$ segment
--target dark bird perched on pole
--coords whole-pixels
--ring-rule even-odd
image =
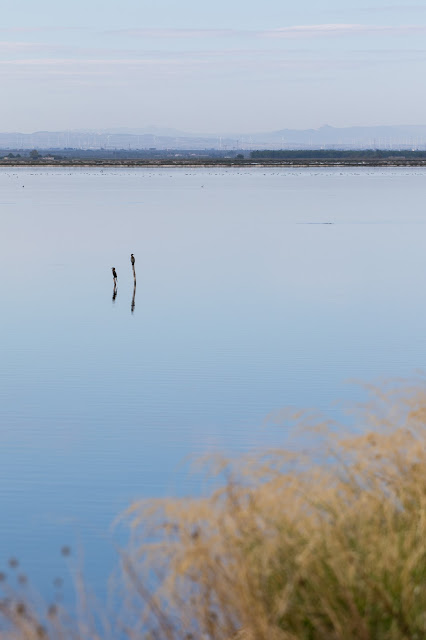
[[[115,267],[112,267],[112,273],[114,281],[115,283],[117,279],[117,273]]]
[[[134,286],[136,286],[136,281],[135,264],[135,258],[133,254],[131,254],[130,259],[132,267],[133,274],[134,280]]]

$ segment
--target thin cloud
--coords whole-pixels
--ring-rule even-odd
[[[140,58],[128,59],[85,59],[79,60],[51,58],[52,59],[45,58],[37,59],[32,58],[28,59],[8,60],[0,60],[0,66],[59,66],[63,65],[65,67],[71,65],[98,65],[102,64],[109,65],[131,66],[134,65],[138,66],[142,65],[163,64],[185,64],[185,62],[170,58],[161,60],[149,58],[145,59]]]
[[[140,51],[128,48],[124,49],[97,47],[83,47],[78,45],[48,44],[44,43],[0,40],[0,53],[20,55],[34,53],[45,54],[49,57],[57,56],[62,57],[67,55],[73,58],[77,59],[82,56],[87,56],[91,57],[100,56],[118,56],[122,55],[127,56],[148,54],[148,51]]]
[[[426,33],[426,25],[401,25],[397,26],[385,25],[345,24],[338,23],[332,24],[299,25],[261,30],[216,29],[212,28],[207,29],[157,28],[133,28],[105,31],[103,34],[139,38],[168,39],[189,39],[235,37],[270,38],[293,39],[331,37],[353,35],[388,35],[399,36],[421,34]]]
[[[376,25],[350,24],[320,24],[318,25],[304,25],[279,28],[260,32],[258,35],[269,38],[287,38],[291,39],[304,38],[327,37],[354,35],[409,35],[426,33],[426,25],[406,25],[398,26]]]
[[[370,13],[380,13],[398,11],[411,12],[422,11],[426,11],[426,6],[418,4],[413,5],[396,4],[379,7],[354,7],[352,10]]]
[[[88,57],[99,60],[122,57],[127,59],[134,57],[164,57],[164,55],[182,56],[207,55],[213,57],[217,55],[239,53],[243,54],[248,53],[253,50],[239,51],[234,49],[218,50],[207,50],[194,52],[190,50],[178,51],[143,48],[84,47],[75,45],[49,44],[41,43],[16,41],[4,41],[0,40],[0,54],[5,54],[19,56],[23,56],[33,54],[46,55],[46,59],[53,58],[63,59],[66,55],[68,60],[82,61]]]
[[[139,37],[166,39],[173,38],[179,39],[214,37],[226,37],[242,35],[246,35],[254,32],[232,29],[223,29],[205,28],[195,29],[173,28],[127,28],[129,29],[108,30],[103,33],[110,35],[121,35],[140,38]]]
[[[22,42],[22,41],[17,42],[7,41],[0,41],[0,52],[7,54],[29,54],[33,53],[44,54],[42,53],[51,54],[59,53],[63,54],[76,52],[77,48],[64,45],[53,45],[41,43]]]
[[[244,48],[216,48],[212,50],[151,50],[77,49],[79,55],[68,55],[67,47],[52,51],[50,47],[27,43],[0,42],[0,68],[19,69],[27,68],[40,69],[80,69],[123,68],[136,69],[157,68],[194,69],[203,67],[212,72],[227,67],[236,68],[240,65],[250,65],[254,68],[259,63],[270,69],[275,65],[294,66],[300,68],[313,63],[318,57],[312,58],[312,50],[279,48],[272,49]],[[345,64],[359,64],[367,56],[370,63],[386,63],[390,61],[406,64],[408,58],[414,62],[424,60],[426,49],[349,49],[340,57]],[[336,58],[331,49],[328,53],[324,52],[321,57],[325,63],[331,63]]]
[[[87,27],[78,27],[56,26],[48,26],[28,27],[24,27],[11,26],[7,27],[0,27],[0,33],[9,34],[41,33],[50,32],[75,31],[85,30]]]
[[[10,71],[10,73],[28,71],[32,73],[83,74],[90,73],[95,74],[105,72],[122,74],[124,70],[131,72],[155,70],[183,72],[189,72],[202,69],[215,73],[245,68],[250,69],[261,69],[267,71],[279,69],[311,70],[318,67],[328,70],[342,68],[350,69],[373,64],[385,64],[394,63],[393,58],[388,56],[384,58],[375,52],[366,59],[364,53],[361,57],[354,51],[350,56],[337,61],[334,56],[297,56],[276,52],[271,57],[267,51],[265,56],[259,56],[257,51],[236,52],[236,56],[230,56],[228,51],[224,50],[211,57],[208,52],[186,52],[182,55],[171,52],[167,55],[164,51],[161,57],[146,55],[142,57],[114,58],[90,58],[80,59],[58,58],[28,58],[8,60],[0,60],[0,72]],[[412,57],[413,61],[419,60]]]
[[[178,58],[190,58],[199,57],[213,59],[223,57],[234,58],[240,56],[279,56],[284,54],[297,55],[310,52],[310,50],[300,48],[296,51],[286,52],[271,48],[267,49],[255,47],[249,48],[237,48],[230,43],[229,47],[198,49],[186,49],[174,50],[170,48],[166,50],[157,48],[141,47],[137,44],[134,48],[104,47],[89,47],[74,45],[50,44],[30,42],[0,40],[0,54],[8,55],[10,60],[13,55],[18,59],[33,54],[37,54],[37,58],[42,59],[43,54],[48,59],[62,59],[82,61],[88,58],[103,60],[121,58],[128,60],[134,58],[163,58],[167,56]]]

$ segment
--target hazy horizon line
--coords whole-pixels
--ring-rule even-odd
[[[272,129],[260,129],[249,131],[218,131],[212,132],[183,130],[169,125],[124,126],[120,125],[98,128],[88,126],[88,127],[46,129],[35,129],[30,131],[18,130],[0,130],[0,134],[8,134],[31,135],[42,133],[71,133],[112,134],[116,135],[120,133],[130,135],[145,135],[154,134],[166,136],[175,136],[178,134],[185,136],[206,136],[217,137],[241,135],[255,135],[273,133],[281,131],[319,131],[323,129],[333,129],[337,130],[352,129],[383,128],[418,128],[426,127],[426,123],[407,124],[403,123],[393,124],[350,124],[342,126],[336,126],[325,123],[319,126],[293,127],[285,126]],[[170,132],[161,134],[160,131],[168,131]]]

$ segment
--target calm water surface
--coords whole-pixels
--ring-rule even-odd
[[[371,381],[379,377],[408,376],[426,363],[426,171],[421,169],[252,169],[241,170],[181,169],[56,170],[8,169],[0,170],[0,210],[1,324],[0,347],[0,571],[12,554],[18,556],[35,581],[48,586],[62,566],[58,551],[63,543],[84,549],[84,562],[93,584],[101,583],[112,567],[111,521],[135,498],[199,493],[200,479],[186,472],[188,458],[211,450],[246,451],[285,442],[286,430],[264,425],[268,415],[286,406],[315,406],[333,414],[336,399],[351,407],[360,396],[358,389],[347,384],[348,379]],[[129,253],[136,254],[137,289],[133,314],[131,310],[133,287]],[[118,271],[118,294],[113,301],[111,266]]]

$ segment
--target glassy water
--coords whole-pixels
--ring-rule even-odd
[[[212,450],[247,451],[285,441],[285,431],[264,425],[267,415],[286,406],[314,406],[332,413],[335,401],[342,398],[349,408],[359,396],[359,390],[346,384],[349,379],[371,381],[380,377],[407,376],[424,367],[426,356],[424,279],[426,272],[426,171],[421,169],[252,169],[241,170],[183,169],[72,169],[4,169],[0,171],[0,256],[1,280],[0,391],[0,570],[14,554],[35,581],[47,586],[62,567],[58,549],[65,543],[84,550],[84,563],[92,584],[102,583],[112,566],[111,522],[135,498],[199,493],[200,478],[187,473],[187,459]],[[137,289],[134,300],[130,255],[136,254]],[[113,296],[112,266],[118,273],[117,293]]]

